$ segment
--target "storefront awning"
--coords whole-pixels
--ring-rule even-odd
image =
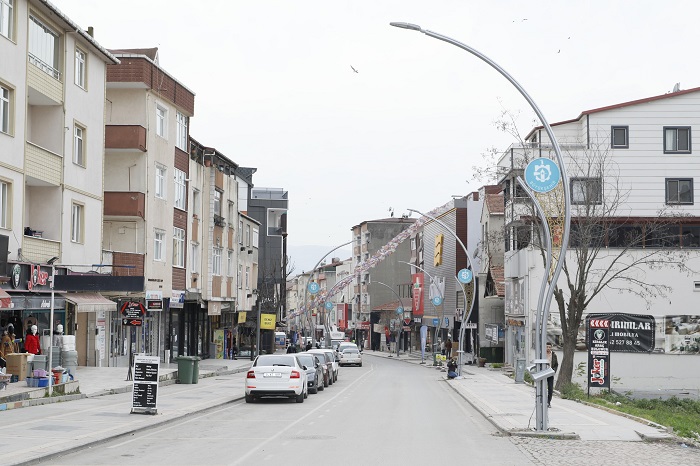
[[[10,309],[12,306],[11,296],[5,291],[2,289],[0,289],[0,309]]]
[[[63,295],[67,301],[75,305],[77,312],[88,312],[111,311],[117,311],[117,303],[106,298],[98,293],[64,293]]]

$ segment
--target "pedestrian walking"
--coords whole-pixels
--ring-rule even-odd
[[[546,348],[546,353],[549,364],[550,367],[556,372],[558,368],[558,360],[556,354],[552,350],[552,343],[547,343]],[[547,378],[548,400],[548,407],[551,408],[551,402],[553,394],[554,384],[554,375]]]
[[[449,359],[451,358],[452,346],[453,344],[450,337],[449,336],[447,340],[445,343],[445,356]]]

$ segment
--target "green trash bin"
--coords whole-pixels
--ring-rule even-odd
[[[195,357],[189,356],[177,356],[178,368],[178,383],[183,384],[193,384],[193,376],[195,364]]]
[[[193,385],[198,383],[199,375],[199,362],[201,358],[196,356],[192,356],[193,365],[192,374],[192,381]]]

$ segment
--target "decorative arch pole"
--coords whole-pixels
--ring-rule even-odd
[[[441,220],[431,215],[423,213],[417,210],[408,208],[408,212],[414,212],[439,224],[452,235],[462,248],[468,261],[471,272],[467,269],[463,269],[459,271],[456,277],[458,283],[459,283],[464,295],[465,305],[462,314],[458,343],[459,347],[458,352],[458,375],[462,376],[463,356],[463,342],[465,331],[465,326],[473,311],[477,291],[475,282],[473,278],[475,266],[473,258],[466,247],[458,236],[455,231],[448,226]],[[467,312],[467,297],[464,285],[472,282],[472,298]]]
[[[338,246],[332,249],[320,258],[316,264],[309,273],[309,278],[304,289],[304,310],[306,314],[308,324],[311,332],[312,339],[312,343],[314,346],[316,342],[315,337],[315,329],[311,321],[311,315],[308,311],[307,306],[307,297],[309,288],[312,284],[311,280],[316,270],[322,261],[329,255],[333,252],[340,248],[348,245],[352,243],[352,241],[349,241]],[[313,293],[315,294],[319,291],[317,287]]]
[[[561,246],[554,271],[549,278],[549,285],[545,294],[543,308],[536,310],[541,317],[542,325],[537,329],[538,335],[536,341],[536,364],[539,373],[547,368],[548,362],[545,354],[546,340],[546,324],[552,297],[565,260],[569,241],[570,223],[571,214],[570,209],[570,190],[568,178],[558,142],[550,125],[539,108],[534,101],[521,85],[508,73],[496,63],[485,55],[469,46],[446,36],[422,28],[418,25],[404,22],[390,22],[391,26],[418,31],[428,36],[448,43],[464,50],[480,59],[493,68],[511,83],[526,100],[540,120],[552,144],[556,156],[564,194],[564,219]],[[541,432],[548,431],[548,419],[547,406],[544,400],[546,388],[546,377],[536,381],[537,390],[536,401],[536,430]],[[540,192],[548,192],[537,189],[526,176],[526,180],[531,189]],[[551,244],[548,250],[548,257],[551,262]],[[546,273],[543,277],[543,281],[548,281]]]
[[[442,307],[442,311],[441,315],[439,319],[439,324],[436,328],[434,333],[434,337],[433,344],[437,344],[438,334],[439,330],[442,328],[444,316],[444,296],[441,289],[436,286],[440,295],[440,299]],[[423,268],[414,264],[404,261],[397,261],[399,262],[408,265],[424,272],[430,279],[432,283],[437,283],[433,276]],[[437,307],[431,298],[431,302],[437,314]]]
[[[372,282],[383,286],[389,288],[392,292],[397,298],[399,302],[400,306],[400,313],[397,308],[397,315],[401,315],[405,312],[405,308],[403,302],[401,298],[392,287],[376,280],[375,282]],[[398,337],[396,343],[396,351],[397,359],[399,356],[400,340],[403,323],[402,321],[399,326]]]

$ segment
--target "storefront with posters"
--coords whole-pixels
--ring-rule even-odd
[[[202,358],[209,358],[209,339],[211,325],[206,307],[202,307],[197,295],[191,299],[185,291],[173,290],[172,295],[168,303],[166,328],[170,329],[166,347],[171,362],[178,356],[198,356]]]

